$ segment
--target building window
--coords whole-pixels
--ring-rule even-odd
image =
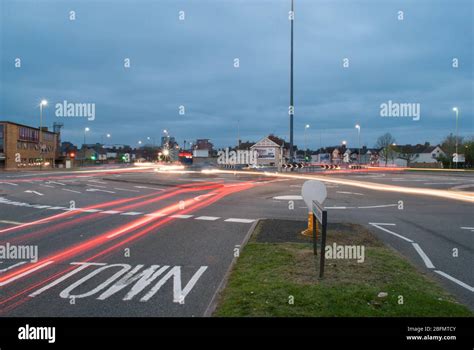
[[[19,127],[19,140],[24,141],[34,142],[38,142],[39,140],[39,131],[31,128],[25,127]]]

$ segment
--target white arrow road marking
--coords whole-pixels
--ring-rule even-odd
[[[28,190],[24,191],[26,193],[31,193],[41,196],[43,196],[43,194],[36,191]]]
[[[410,239],[403,236],[399,234],[389,230],[383,227],[381,227],[381,224],[377,224],[371,223],[369,224],[377,228],[390,234],[400,238],[408,242],[412,243],[414,242]]]
[[[432,269],[435,267],[432,263],[431,261],[421,248],[417,243],[413,242],[412,244],[415,249],[420,256],[423,260],[427,268]]]
[[[230,218],[223,221],[228,222],[245,223],[251,223],[255,221],[256,220],[250,219],[233,218]]]
[[[435,272],[444,277],[459,285],[468,290],[472,292],[474,292],[474,287],[472,287],[465,283],[443,272],[439,270],[435,270]]]
[[[22,261],[20,262],[3,269],[0,269],[0,273],[6,272],[7,271],[11,269],[21,265],[27,263],[27,261]]]
[[[105,190],[93,188],[89,189],[86,189],[87,192],[99,192],[112,193],[112,194],[116,193],[116,192]]]
[[[2,282],[0,282],[0,286],[2,286],[14,281],[37,270],[41,269],[41,268],[50,264],[54,262],[55,261],[49,260],[51,261],[48,261],[35,267],[25,271],[24,272],[14,276]]]
[[[59,182],[53,181],[49,181],[45,183],[50,184],[55,184],[63,186],[67,185],[66,184]]]

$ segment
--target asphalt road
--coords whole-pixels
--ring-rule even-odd
[[[44,172],[0,173],[0,235],[2,244],[38,247],[38,262],[32,262],[22,259],[3,259],[0,264],[0,316],[202,316],[206,314],[233,259],[253,223],[260,218],[274,218],[306,220],[307,210],[299,196],[304,179],[284,178],[268,174],[161,172],[150,170],[129,171],[125,169],[102,172],[98,169],[87,172]],[[350,174],[332,174],[321,177],[327,180],[328,197],[324,204],[329,209],[329,222],[351,222],[365,225],[384,241],[436,279],[462,302],[474,309],[473,291],[474,231],[473,202],[428,195],[429,189],[437,189],[447,193],[462,193],[471,197],[474,177],[459,174],[425,173],[356,173]],[[419,194],[381,190],[381,185],[420,189]]]

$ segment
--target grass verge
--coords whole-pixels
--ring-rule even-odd
[[[422,273],[396,252],[386,247],[364,228],[357,227],[349,233],[328,230],[328,243],[365,245],[365,260],[362,264],[354,260],[327,260],[324,280],[318,280],[319,259],[314,258],[311,244],[295,242],[272,243],[259,241],[258,236],[265,232],[265,226],[259,223],[252,237],[241,253],[232,271],[226,288],[221,294],[214,316],[279,316],[283,317],[322,316],[472,316],[471,310],[458,303],[435,282]],[[387,297],[377,297],[380,292],[388,293]]]

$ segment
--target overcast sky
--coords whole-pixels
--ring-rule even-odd
[[[163,1],[129,0],[56,0],[1,0],[1,92],[0,119],[39,126],[39,101],[45,97],[50,103],[44,110],[44,124],[51,127],[54,121],[65,123],[61,139],[82,144],[84,127],[90,127],[87,142],[100,142],[102,134],[111,133],[111,142],[135,145],[149,136],[159,139],[166,128],[178,141],[210,138],[218,147],[236,144],[239,123],[241,140],[257,141],[271,132],[288,139],[289,71],[290,24],[288,18],[290,0]],[[356,122],[361,124],[361,143],[373,146],[378,136],[389,131],[399,143],[438,142],[447,134],[455,130],[454,106],[459,107],[459,129],[462,136],[473,136],[473,4],[473,0],[343,1],[295,0],[295,76],[294,80],[295,116],[295,143],[302,147],[305,124],[310,124],[307,134],[309,148],[338,144],[345,139],[353,147],[357,146]],[[421,117],[419,121],[408,118],[384,118],[380,116],[380,104],[390,100],[401,103],[421,103]],[[96,119],[57,117],[54,104],[66,101],[74,103],[95,103]],[[459,69],[452,68],[452,58],[459,58]],[[185,105],[186,115],[178,115],[179,105]],[[131,68],[124,68],[124,58],[130,58]],[[76,21],[69,20],[70,11],[76,11]],[[404,21],[397,20],[399,10],[404,11]],[[185,21],[179,21],[179,11],[185,11]],[[21,58],[21,68],[15,68],[15,58]],[[240,68],[234,68],[234,58],[240,58]],[[343,58],[349,58],[349,68],[343,68]]]

